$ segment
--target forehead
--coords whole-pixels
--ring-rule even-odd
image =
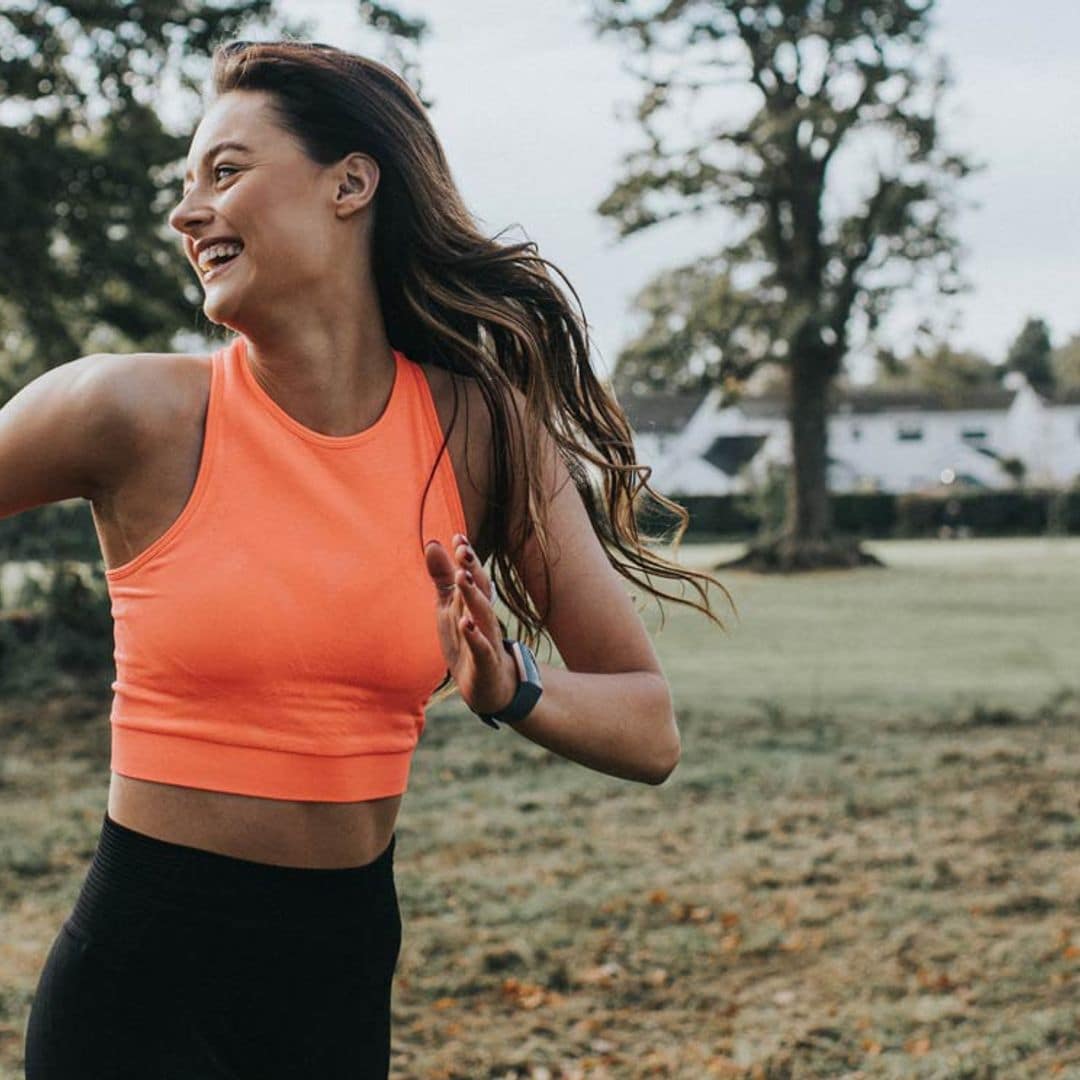
[[[287,134],[275,122],[268,95],[255,91],[233,91],[223,95],[212,103],[201,119],[192,138],[186,164],[185,179],[189,178],[220,142],[228,141],[242,144],[252,150],[263,148],[287,138]]]

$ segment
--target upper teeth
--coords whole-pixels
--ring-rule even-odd
[[[197,258],[198,265],[202,270],[206,270],[211,260],[225,255],[238,254],[242,249],[242,244],[233,242],[222,242],[210,246],[200,251]]]

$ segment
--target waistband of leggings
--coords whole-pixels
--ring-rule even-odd
[[[155,838],[113,821],[106,811],[96,850],[72,915],[74,922],[89,925],[99,921],[103,911],[115,914],[133,905],[152,906],[228,919],[259,922],[306,920],[313,918],[346,918],[363,914],[366,906],[386,896],[388,887],[393,888],[393,860],[397,832],[382,853],[370,863],[346,868],[305,868],[257,862]]]

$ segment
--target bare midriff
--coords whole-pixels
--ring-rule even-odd
[[[359,802],[333,803],[270,799],[178,786],[133,778],[112,772],[108,800],[109,818],[133,830],[163,840],[248,860],[279,865],[314,868],[338,868],[359,866],[375,860],[390,843],[402,799],[401,795]]]

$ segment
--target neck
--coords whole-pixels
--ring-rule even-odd
[[[272,325],[244,330],[249,368],[262,387],[285,411],[310,429],[329,435],[350,435],[371,425],[379,416],[389,396],[396,365],[377,303],[358,307],[355,302],[337,307],[334,316],[307,303]]]

